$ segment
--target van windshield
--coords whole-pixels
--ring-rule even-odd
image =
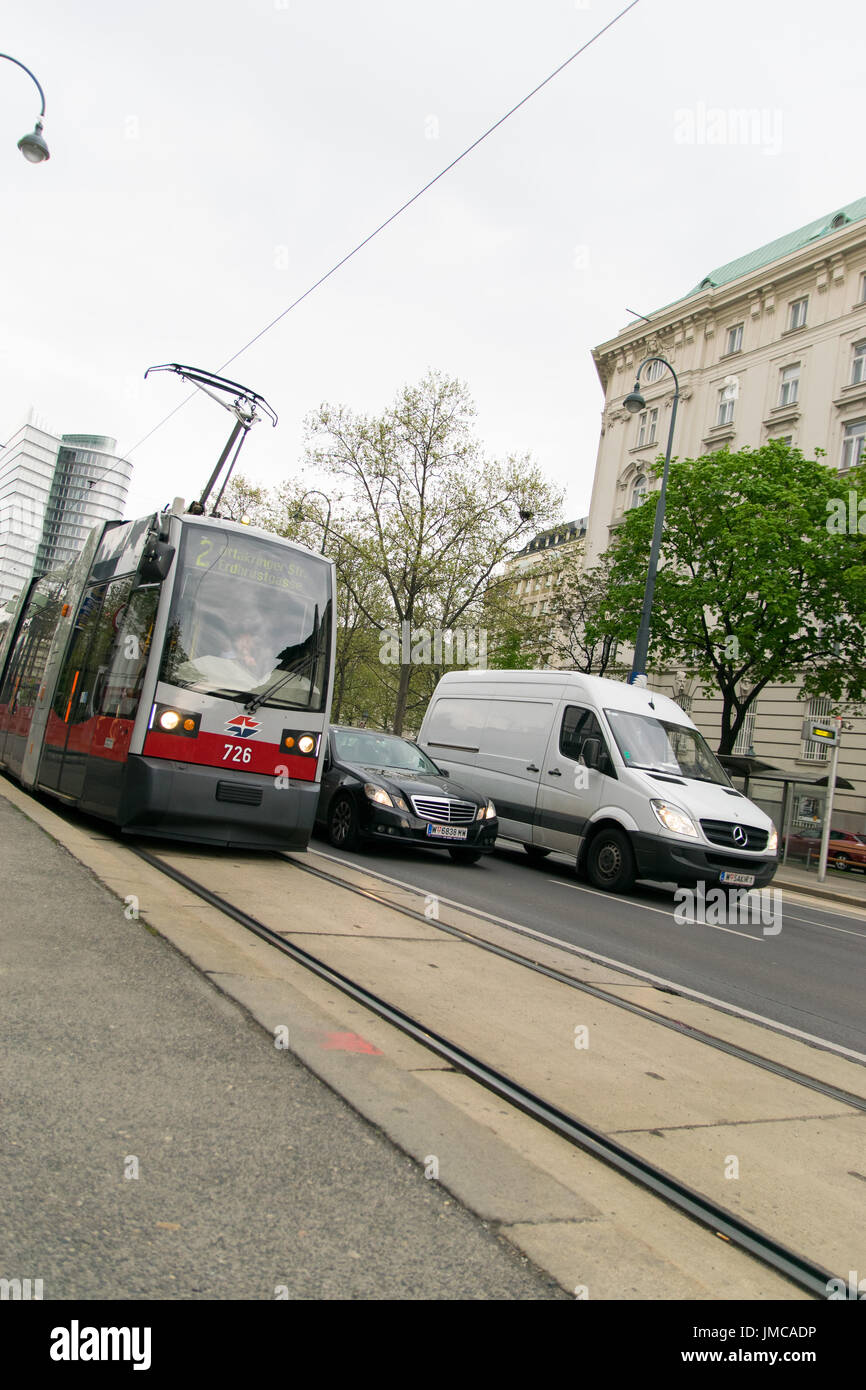
[[[727,774],[697,730],[652,717],[616,710],[604,710],[620,752],[627,766],[661,774],[667,774],[728,786],[732,785]]]

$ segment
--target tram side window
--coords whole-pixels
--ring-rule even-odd
[[[102,686],[98,712],[116,718],[134,719],[146,670],[161,587],[155,584],[132,590],[133,578],[110,585],[103,611],[113,633],[113,648],[107,658],[109,664]]]
[[[60,606],[65,586],[55,578],[45,577],[35,584],[30,597],[19,634],[9,660],[0,696],[0,704],[19,708],[34,707],[45,671],[52,640],[60,615]]]
[[[89,586],[85,592],[79,610],[68,654],[56,688],[53,707],[56,715],[66,723],[77,723],[87,718],[90,712],[90,675],[92,668],[89,658],[98,630],[107,586]]]

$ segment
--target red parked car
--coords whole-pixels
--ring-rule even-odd
[[[828,850],[828,865],[842,871],[858,869],[866,873],[866,835],[831,828]],[[788,835],[788,858],[804,859],[808,863],[817,863],[820,855],[822,829],[816,825]]]

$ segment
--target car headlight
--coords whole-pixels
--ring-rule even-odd
[[[778,833],[774,825],[771,829],[768,840],[767,848],[767,852],[771,854],[776,854],[778,847]]]
[[[364,789],[365,795],[374,803],[386,806],[393,806],[394,802],[387,790],[374,784],[365,784]]]
[[[653,799],[650,804],[656,817],[663,827],[674,833],[697,837],[698,831],[692,819],[678,807],[660,800]]]
[[[496,816],[496,811],[494,803],[488,799],[486,806],[479,807],[477,814],[476,819],[492,818]]]

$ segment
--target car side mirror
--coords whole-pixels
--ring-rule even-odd
[[[451,775],[449,769],[445,768],[440,765],[436,765],[439,767],[439,771],[442,776],[448,777]]]
[[[601,744],[599,739],[595,738],[589,738],[584,741],[582,751],[582,761],[587,768],[598,769],[601,759]]]

